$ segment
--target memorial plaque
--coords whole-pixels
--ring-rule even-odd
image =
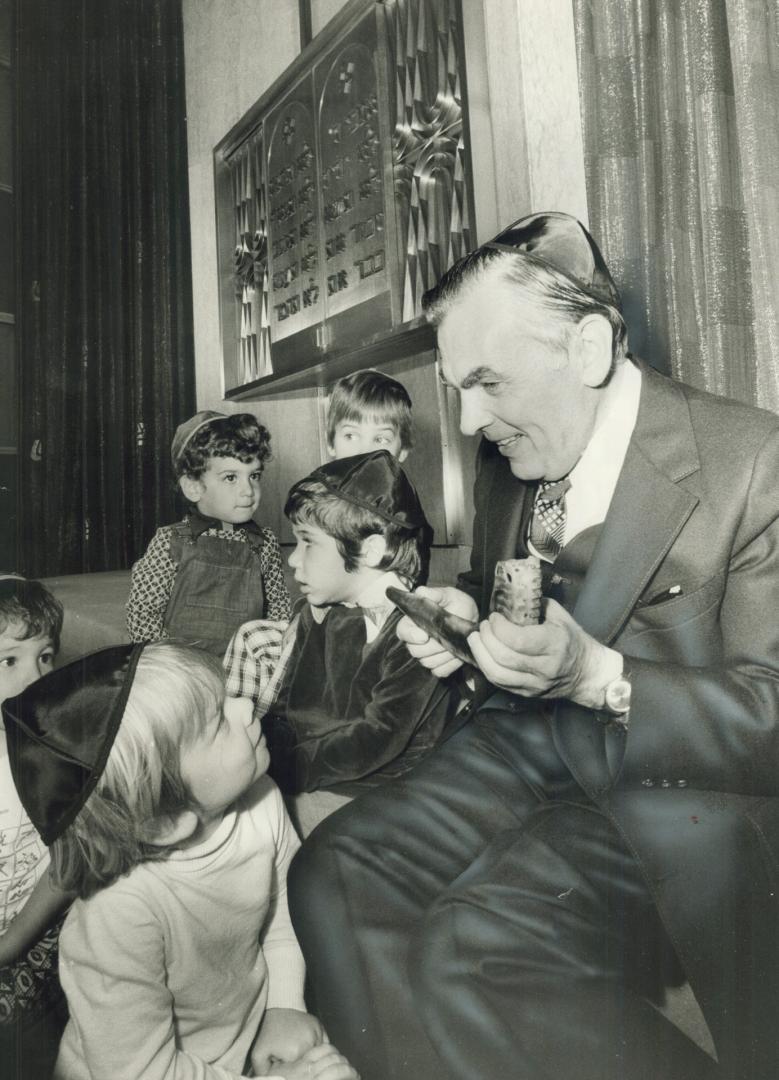
[[[321,322],[323,317],[319,264],[319,233],[317,187],[315,180],[315,134],[311,103],[291,98],[269,121],[270,137],[267,172],[268,214],[270,241],[270,312],[271,341],[279,341],[307,327]]]
[[[214,150],[225,396],[253,396],[282,379],[291,385],[326,382],[352,368],[369,365],[376,356],[400,355],[426,333],[420,319],[420,296],[457,257],[476,245],[472,230],[472,198],[465,122],[460,0],[351,0]]]
[[[337,51],[321,90],[319,125],[322,168],[323,228],[327,274],[326,315],[336,314],[388,289],[388,277],[385,229],[384,184],[379,125],[378,91],[375,64],[375,23],[371,19],[367,26],[373,31],[372,46],[352,43]]]

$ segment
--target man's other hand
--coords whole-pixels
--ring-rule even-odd
[[[494,611],[467,640],[481,671],[492,684],[526,697],[565,698],[589,708],[603,708],[605,686],[622,673],[623,656],[598,642],[581,628],[566,610],[553,600],[547,600],[545,611],[545,622],[531,626],[516,626]]]
[[[453,656],[451,652],[415,624],[408,616],[404,616],[397,625],[397,637],[406,643],[409,653],[438,678],[444,678],[456,671],[462,666],[462,661]],[[474,600],[465,593],[453,587],[421,587],[415,590],[416,595],[431,600],[450,612],[470,621],[476,621],[478,617],[478,609]]]

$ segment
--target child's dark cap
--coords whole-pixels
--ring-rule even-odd
[[[364,454],[352,456],[331,461],[312,472],[310,479],[319,481],[331,491],[346,501],[369,510],[390,523],[408,528],[416,528],[427,524],[415,489],[394,457],[385,449]]]
[[[23,805],[33,824],[47,845],[57,839],[74,820],[94,789],[103,771],[119,728],[143,645],[117,645],[93,653],[53,671],[30,685],[20,694],[5,701],[2,708],[13,778]]]

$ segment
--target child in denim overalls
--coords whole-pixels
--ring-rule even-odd
[[[180,487],[191,508],[184,521],[158,529],[143,557],[134,565],[128,608],[128,628],[132,641],[144,642],[172,636],[199,646],[221,657],[235,629],[248,619],[263,618],[274,620],[289,619],[290,602],[282,571],[278,541],[271,530],[257,525],[252,518],[260,502],[260,479],[264,464],[270,455],[270,435],[252,414],[225,415],[205,410],[178,427],[172,445],[172,463]]]

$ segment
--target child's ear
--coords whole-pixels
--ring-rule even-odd
[[[385,537],[381,534],[371,534],[363,540],[361,551],[361,559],[364,566],[371,568],[377,568],[379,564],[385,556],[387,547]]]
[[[397,458],[398,462],[401,464],[405,461],[408,456],[409,450],[404,448],[399,451]]]
[[[192,503],[197,503],[201,497],[203,492],[203,486],[200,480],[185,474],[180,477],[178,482],[181,490],[185,498]]]
[[[332,458],[336,458],[336,452],[334,447],[328,440],[327,447],[327,451],[328,455]]]
[[[193,810],[183,810],[176,814],[154,818],[144,824],[141,830],[142,839],[150,845],[167,848],[176,846],[182,843],[193,835],[199,826],[199,818]]]

